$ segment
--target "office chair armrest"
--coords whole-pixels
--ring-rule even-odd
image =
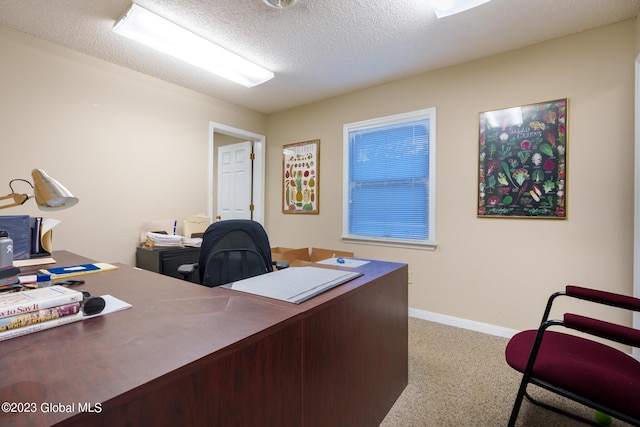
[[[569,285],[566,288],[566,295],[577,298],[597,303],[635,311],[640,311],[640,299],[629,296],[598,290],[581,287],[577,286]]]
[[[611,340],[624,344],[636,347],[640,347],[640,330],[596,319],[570,313],[564,314],[564,326],[592,335]]]
[[[194,263],[190,264],[183,264],[178,267],[178,273],[182,276],[184,280],[186,280],[190,281],[195,271],[199,269],[199,264],[197,263]]]
[[[290,265],[288,261],[280,260],[276,261],[273,261],[272,263],[276,268],[278,270],[289,268]]]

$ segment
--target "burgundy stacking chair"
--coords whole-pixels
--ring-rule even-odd
[[[640,362],[628,354],[609,345],[611,341],[640,348],[640,330],[572,313],[565,313],[562,320],[548,320],[552,305],[557,296],[570,297],[633,311],[640,311],[640,299],[608,292],[575,286],[566,286],[565,291],[554,293],[548,300],[540,327],[536,330],[527,330],[514,335],[509,341],[505,351],[506,361],[510,366],[523,374],[508,425],[514,427],[524,398],[537,405],[592,425],[602,425],[592,419],[585,418],[532,397],[526,390],[530,384],[538,386],[635,426],[640,426]],[[567,329],[578,331],[584,334],[566,333]],[[591,337],[600,337],[597,342]],[[561,330],[550,330],[551,326]]]

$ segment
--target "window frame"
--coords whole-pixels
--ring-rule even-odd
[[[427,250],[434,250],[437,246],[435,234],[436,191],[436,164],[435,160],[436,146],[436,107],[420,110],[349,123],[343,125],[343,223],[341,240],[347,243],[365,244]],[[419,240],[395,238],[376,238],[349,234],[350,184],[350,145],[349,134],[354,131],[365,130],[386,126],[411,122],[423,119],[429,119],[429,145],[428,150],[429,154],[428,195],[428,209],[427,216],[429,234],[425,240]]]

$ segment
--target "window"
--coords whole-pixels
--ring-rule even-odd
[[[355,243],[367,243],[427,249],[435,249],[435,108],[344,125],[343,240]]]

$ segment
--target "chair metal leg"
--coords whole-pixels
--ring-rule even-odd
[[[523,377],[514,403],[508,424],[508,427],[514,427],[519,414],[523,399],[526,394],[526,388],[528,384],[527,380]]]
[[[552,405],[541,401],[536,399],[531,396],[525,391],[525,397],[532,403],[538,406],[565,416],[584,423],[597,427],[602,427],[602,424],[596,421],[585,418]]]
[[[511,427],[515,426],[515,423],[524,397],[527,393],[526,392],[527,387],[531,380],[533,369],[544,335],[545,330],[550,327],[556,325],[561,324],[561,322],[554,320],[547,320],[553,300],[557,297],[562,295],[562,293],[556,293],[549,298],[542,322],[536,334],[523,376],[510,418],[508,426]]]

